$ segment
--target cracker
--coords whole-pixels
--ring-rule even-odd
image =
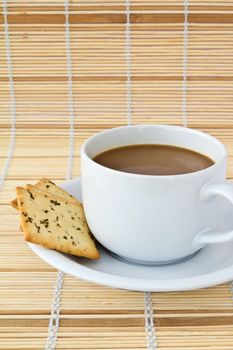
[[[39,189],[32,185],[30,188],[26,189],[19,187],[16,188],[17,199],[19,207],[20,217],[20,221],[24,235],[26,241],[38,244],[50,249],[54,249],[64,253],[96,259],[99,258],[99,254],[96,248],[94,241],[91,236],[86,222],[82,205],[69,202],[57,196],[52,195],[45,191]]]
[[[64,190],[48,179],[47,178],[43,178],[37,182],[34,186],[37,188],[50,192],[52,194],[62,197],[67,200],[73,203],[79,203],[76,198],[75,198]],[[11,201],[11,203],[12,207],[17,210],[18,210],[18,207],[17,198]],[[30,186],[32,185],[28,185],[25,187]]]
[[[45,190],[44,187],[39,188],[39,187],[35,185],[27,184],[25,187],[25,189],[30,191],[33,190],[34,190],[45,195],[49,195],[53,197],[55,198],[53,199],[59,199],[63,201],[75,204],[79,206],[82,205],[77,199],[72,196],[73,200],[72,202],[67,199],[71,197],[67,197],[70,196],[67,192],[64,191],[62,192],[52,190],[50,191]],[[63,192],[69,196],[63,197]],[[57,185],[56,187],[59,189],[60,189]]]
[[[48,179],[46,178],[41,178],[43,179],[39,180],[37,184],[35,185],[36,187],[49,192],[53,194],[63,198],[68,201],[74,203],[79,203],[76,198],[75,198],[64,190]]]
[[[18,207],[17,198],[16,198],[10,202],[12,207],[17,210],[18,210]]]

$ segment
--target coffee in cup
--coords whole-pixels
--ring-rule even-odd
[[[137,145],[130,145],[114,148],[100,153],[93,158],[94,161],[106,167],[116,170],[131,173],[145,175],[174,175],[191,173],[193,172],[202,170],[214,164],[213,160],[207,156],[189,149],[170,145],[150,144],[141,144]]]

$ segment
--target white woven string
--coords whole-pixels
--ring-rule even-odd
[[[145,292],[144,294],[144,298],[145,316],[145,328],[147,336],[147,349],[150,350],[154,350],[157,348],[155,332],[154,326],[153,315],[153,310],[152,297],[150,292]]]
[[[188,122],[187,103],[187,92],[188,88],[187,81],[188,58],[188,22],[189,4],[189,0],[184,0],[184,19],[183,40],[183,69],[182,90],[182,114],[183,126],[186,127],[188,126]]]
[[[74,113],[73,92],[72,73],[72,59],[71,55],[70,34],[69,11],[69,0],[64,0],[65,20],[66,18],[65,27],[66,53],[67,59],[67,66],[68,88],[68,96],[69,118],[70,123],[69,134],[69,155],[67,167],[67,172],[66,179],[68,180],[72,178],[72,174],[74,158],[74,142],[75,137],[74,126],[75,122]],[[57,335],[59,328],[59,322],[60,308],[62,287],[64,274],[62,271],[58,271],[57,278],[54,290],[52,308],[49,325],[48,332],[48,336],[46,345],[45,350],[54,350],[56,347]]]
[[[2,171],[0,178],[0,191],[2,190],[5,178],[6,178],[8,171],[12,158],[15,146],[15,136],[16,132],[15,128],[16,122],[16,102],[14,85],[12,64],[11,53],[10,38],[8,22],[7,15],[8,17],[7,4],[7,0],[3,0],[2,4],[3,4],[4,29],[5,39],[6,53],[8,73],[9,87],[10,92],[11,110],[11,120],[10,141],[7,154],[7,155]]]
[[[130,18],[131,12],[130,8],[131,2],[130,0],[126,0],[125,4],[126,8],[126,19],[125,42],[126,66],[126,73],[127,79],[126,83],[127,105],[127,121],[128,125],[131,125],[132,119],[132,110],[131,106],[132,106],[131,83],[131,25]],[[151,295],[150,291],[144,294],[145,316],[145,328],[147,336],[147,346],[148,350],[152,350],[156,349],[156,341],[154,333],[153,313],[153,309]]]
[[[125,45],[126,65],[126,103],[127,121],[128,125],[131,125],[132,119],[132,109],[131,88],[131,32],[130,11],[130,0],[126,0],[125,7],[126,5],[126,12],[125,41]]]
[[[61,298],[61,296],[62,286],[64,274],[62,271],[58,271],[56,283],[54,290],[52,309],[49,323],[48,336],[46,345],[45,349],[48,350],[54,350],[56,347],[57,334],[59,327],[60,304]]]

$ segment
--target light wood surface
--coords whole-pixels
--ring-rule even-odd
[[[45,345],[54,285],[57,273],[55,269],[39,259],[25,244],[19,228],[18,216],[8,203],[14,196],[15,186],[33,182],[45,175],[59,183],[64,182],[68,158],[69,132],[67,71],[66,62],[63,0],[8,0],[11,45],[17,107],[17,132],[15,153],[0,198],[0,350],[42,350]],[[80,169],[79,149],[87,137],[100,130],[126,124],[126,116],[125,11],[124,0],[92,0],[82,1],[70,0],[71,42],[73,68],[75,116],[75,156],[73,176],[78,176]],[[183,0],[132,0],[132,115],[134,124],[164,123],[181,125],[183,25]],[[233,178],[233,21],[233,1],[201,0],[190,0],[188,71],[188,102],[189,126],[203,130],[219,138],[226,146],[229,152],[228,177]],[[62,291],[61,318],[57,350],[146,349],[143,293],[116,290],[89,283],[66,275]],[[176,350],[226,350],[233,349],[233,301],[229,283],[204,290],[181,293],[153,293],[154,318],[158,345],[158,349]],[[10,99],[3,25],[2,9],[0,5],[0,169],[3,165],[9,144],[10,130]]]

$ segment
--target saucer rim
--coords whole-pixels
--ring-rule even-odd
[[[80,262],[72,260],[64,254],[54,250],[51,250],[35,244],[27,242],[28,245],[34,253],[47,263],[55,268],[75,277],[91,282],[109,287],[137,291],[165,292],[174,291],[184,291],[205,288],[231,281],[233,278],[233,265],[209,273],[196,276],[172,279],[155,279],[128,277],[95,270],[90,267],[83,266]],[[80,177],[62,183],[61,187],[69,185],[72,183],[80,184]]]
[[[127,277],[98,271],[89,267],[84,266],[80,263],[76,261],[73,261],[60,252],[54,251],[32,243],[28,243],[29,247],[43,260],[55,268],[75,277],[91,282],[109,287],[137,291],[165,292],[178,291],[185,291],[205,288],[228,282],[233,278],[233,265],[218,271],[202,275],[184,278],[168,279],[165,280],[156,278],[155,279]]]

